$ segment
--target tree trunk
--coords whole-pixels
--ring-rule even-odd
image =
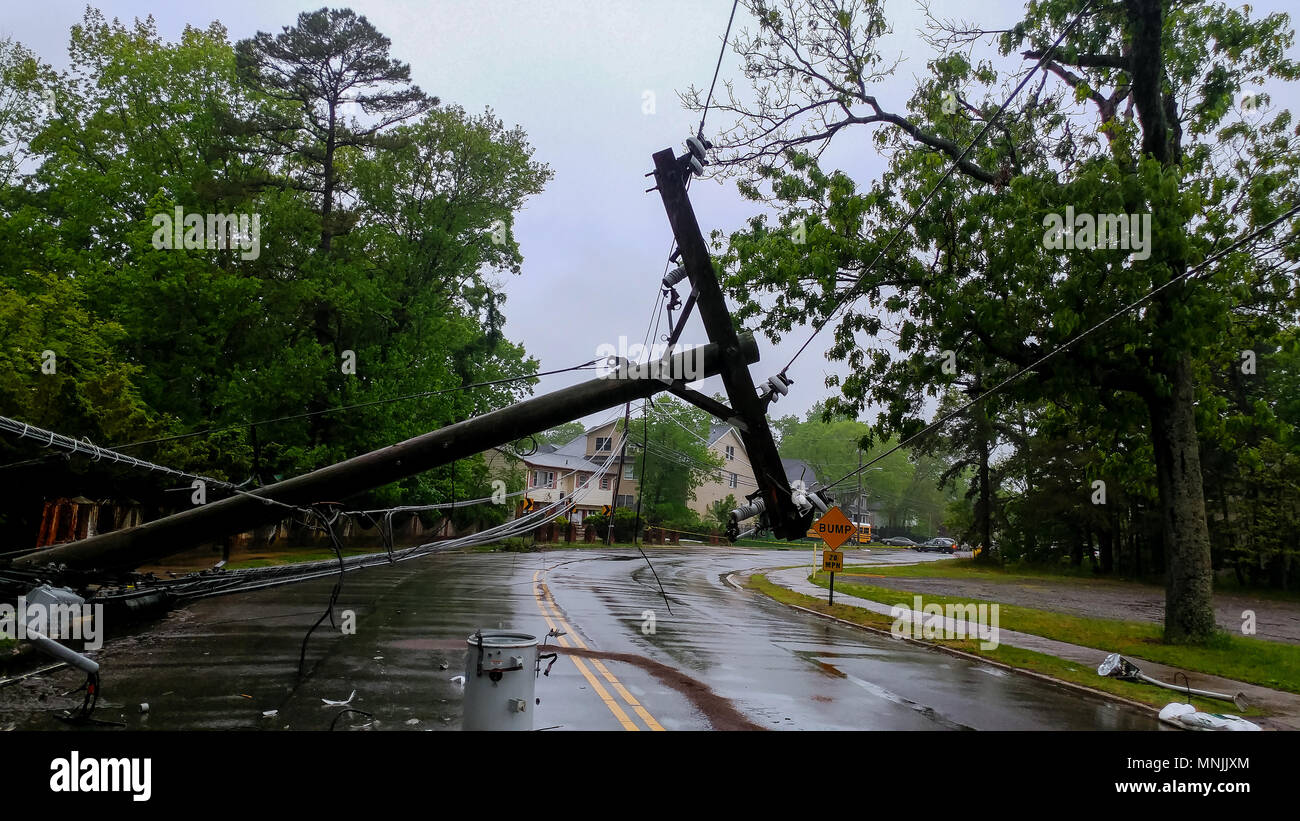
[[[1194,415],[1194,387],[1190,355],[1184,353],[1175,361],[1170,374],[1171,396],[1149,398],[1161,514],[1163,551],[1167,564],[1165,639],[1171,641],[1204,641],[1215,632],[1212,598],[1212,576],[1209,540],[1204,503],[1198,441]]]
[[[330,108],[329,132],[326,141],[323,175],[323,188],[321,208],[321,232],[320,249],[328,254],[331,249],[332,241],[332,211],[335,182],[334,155],[336,150],[335,141],[335,101],[330,101]]]
[[[1141,578],[1142,572],[1142,556],[1141,551],[1143,546],[1139,538],[1138,522],[1141,520],[1135,514],[1134,525],[1130,534],[1130,549],[1133,559],[1133,574],[1135,578]]]
[[[984,403],[977,403],[973,409],[976,434],[979,438],[978,445],[978,465],[979,498],[976,511],[978,532],[982,550],[976,561],[992,562],[993,548],[991,536],[991,494],[989,468],[991,431]],[[982,386],[981,374],[976,374],[972,390],[976,396],[980,393]]]

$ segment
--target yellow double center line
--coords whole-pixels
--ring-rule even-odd
[[[538,570],[533,575],[534,593],[539,609],[550,628],[563,630],[572,640],[575,646],[584,650],[589,649],[569,624],[565,621],[546,584],[538,579],[542,571]],[[625,730],[637,731],[641,729],[618,702],[592,673],[583,659],[576,656],[568,656],[617,720]],[[599,659],[587,659],[592,665],[651,731],[661,731],[665,730],[606,667]],[[565,636],[557,637],[557,643],[562,647],[571,647]]]

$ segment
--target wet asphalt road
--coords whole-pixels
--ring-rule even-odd
[[[296,675],[303,636],[324,608],[334,582],[323,580],[193,603],[132,634],[110,640],[101,653],[104,701],[97,716],[123,721],[132,729],[327,729],[341,708],[322,705],[322,698],[340,700],[357,691],[351,706],[374,714],[374,730],[458,730],[462,695],[451,678],[465,673],[466,637],[478,627],[514,629],[542,637],[552,625],[571,632],[563,641],[603,652],[628,653],[667,665],[701,682],[756,724],[773,729],[1157,729],[1151,714],[997,668],[847,627],[802,613],[728,583],[731,573],[810,562],[809,550],[782,551],[700,547],[649,551],[672,608],[670,614],[650,569],[635,551],[622,549],[565,550],[530,554],[449,554],[347,575],[335,614],[353,613],[356,633],[345,636],[324,622],[307,645],[305,678]],[[587,730],[710,729],[709,716],[682,692],[633,663],[561,656],[548,677],[537,678],[533,727]],[[58,694],[81,682],[66,671],[0,690],[0,728],[61,729],[50,712],[74,703]],[[933,554],[880,550],[848,553],[848,562],[942,560]],[[338,718],[338,729],[360,729],[369,719],[352,713]]]

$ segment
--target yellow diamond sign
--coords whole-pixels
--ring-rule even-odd
[[[813,525],[813,532],[823,540],[831,550],[836,550],[856,532],[856,527],[844,514],[838,507],[833,507]]]

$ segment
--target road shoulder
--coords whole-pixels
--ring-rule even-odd
[[[1102,678],[1094,672],[1108,651],[1004,629],[999,630],[999,646],[992,650],[982,650],[978,641],[939,641],[895,635],[891,630],[896,603],[873,601],[837,592],[835,606],[826,605],[826,590],[808,580],[807,566],[760,571],[747,580],[748,586],[796,608],[858,627],[997,665],[1154,711],[1171,701],[1180,700],[1178,694],[1151,686]],[[1202,673],[1187,673],[1191,687],[1222,692],[1244,692],[1253,707],[1245,713],[1254,722],[1270,729],[1300,729],[1300,695]],[[1170,682],[1181,670],[1132,656],[1145,673]],[[1200,710],[1222,712],[1225,708],[1221,702],[1198,699],[1193,700]],[[774,594],[773,586],[791,595]],[[756,577],[767,583],[754,584]],[[903,606],[910,615],[910,605]]]

